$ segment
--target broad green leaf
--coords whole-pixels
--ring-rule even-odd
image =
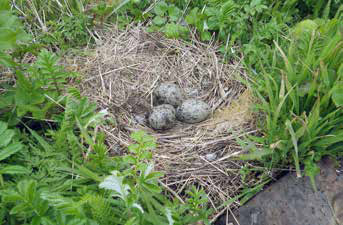
[[[5,159],[9,157],[19,151],[23,148],[23,145],[20,143],[19,142],[11,144],[4,148],[0,149],[0,161]]]
[[[154,11],[157,15],[162,16],[164,16],[168,9],[168,4],[166,2],[162,1],[158,2],[155,6]]]
[[[15,48],[17,46],[17,42],[20,41],[25,41],[29,39],[29,37],[25,32],[17,17],[12,15],[11,12],[7,11],[0,11],[0,51],[3,51]]]
[[[33,217],[30,225],[41,225],[41,217],[37,215],[38,216]]]
[[[6,146],[10,143],[12,139],[15,134],[14,130],[7,129],[9,130],[6,130],[2,133],[0,133],[0,150],[1,152],[1,148]]]
[[[164,34],[169,38],[179,38],[183,37],[188,33],[188,29],[185,27],[181,25],[173,23],[169,23],[165,25],[163,29]]]
[[[142,184],[145,188],[151,192],[156,193],[160,193],[162,191],[160,187],[158,185],[150,183],[144,182]]]
[[[168,9],[168,14],[170,18],[171,21],[176,22],[181,19],[182,13],[182,12],[178,7],[174,6],[170,6]]]
[[[198,23],[199,18],[198,11],[200,9],[196,8],[193,8],[185,18],[185,21],[190,25],[196,25],[197,21]]]
[[[13,215],[23,212],[30,210],[30,208],[28,204],[24,203],[20,203],[18,204],[11,209],[10,214]]]
[[[0,3],[0,11],[6,10],[10,10],[11,8],[10,4],[10,0],[1,0]]]
[[[5,190],[1,192],[0,191],[0,196],[2,196],[3,203],[4,202],[16,202],[22,200],[23,200],[23,198],[19,193],[12,189],[7,189],[9,190]]]
[[[22,166],[16,165],[12,165],[8,166],[4,166],[6,167],[0,169],[0,174],[27,174],[31,172],[30,170]]]
[[[8,126],[7,123],[0,121],[0,136],[6,129],[7,131]]]
[[[116,195],[124,200],[126,200],[126,199],[129,194],[130,187],[129,186],[129,185],[123,183],[124,177],[120,176],[118,176],[118,171],[112,171],[112,175],[109,176],[105,178],[105,180],[99,184],[99,187],[102,188],[109,190],[112,190],[118,193],[118,195]]]
[[[153,20],[152,22],[156,25],[160,26],[166,23],[167,19],[159,16],[156,16]]]

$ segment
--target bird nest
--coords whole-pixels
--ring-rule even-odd
[[[254,180],[244,183],[239,172],[243,163],[233,158],[244,151],[237,142],[237,139],[255,131],[253,114],[250,110],[253,100],[252,96],[249,91],[239,80],[246,79],[240,60],[225,63],[216,43],[205,44],[197,41],[195,37],[190,41],[165,39],[161,34],[145,32],[142,27],[136,26],[126,30],[119,30],[114,27],[98,34],[100,38],[96,48],[89,56],[84,57],[81,67],[81,72],[84,76],[81,85],[82,93],[98,103],[99,108],[108,109],[116,120],[116,126],[103,126],[104,130],[108,136],[107,141],[112,154],[125,154],[127,146],[131,143],[130,133],[139,130],[143,130],[156,138],[158,146],[153,152],[153,159],[157,170],[161,171],[166,175],[160,180],[162,185],[183,202],[186,189],[192,185],[203,188],[209,196],[209,202],[219,215],[220,211],[218,207],[224,202],[238,194],[247,185],[253,184]],[[203,122],[195,124],[187,124],[179,122],[174,128],[163,132],[153,131],[148,125],[137,121],[136,115],[152,107],[152,92],[160,82],[176,82],[181,88],[185,95],[204,100],[212,107],[212,115]],[[230,206],[237,207],[237,203]]]

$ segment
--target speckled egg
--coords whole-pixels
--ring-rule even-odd
[[[174,107],[171,105],[167,104],[163,104],[153,108],[151,113],[149,117],[149,123],[151,127],[152,128],[156,130],[164,130],[172,128],[175,124],[176,120],[176,115],[175,117],[176,112]]]
[[[189,99],[185,101],[177,108],[176,115],[177,119],[183,122],[188,123],[197,123],[205,120],[209,115],[211,110],[210,111],[210,107],[208,104],[201,100],[195,99]]]
[[[173,83],[167,82],[168,83],[163,83],[158,86],[153,92],[154,100],[157,105],[162,104],[169,104],[175,107],[179,106],[182,102],[183,101],[183,97],[182,92],[179,86]]]

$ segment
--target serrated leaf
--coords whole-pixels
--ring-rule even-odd
[[[163,17],[157,16],[151,21],[154,23],[154,24],[160,26],[166,23],[167,19]]]
[[[174,22],[178,21],[181,17],[182,16],[182,12],[178,7],[174,6],[170,6],[168,9],[168,14],[170,18],[170,20]]]
[[[185,18],[185,21],[190,25],[195,25],[198,21],[199,20],[198,11],[199,9],[198,8],[194,8],[194,10],[193,8]]]
[[[168,4],[163,1],[161,1],[157,3],[154,9],[154,11],[157,15],[161,16],[165,15],[166,11],[167,13],[168,8]]]
[[[144,178],[145,178],[153,171],[154,167],[153,163],[149,163],[144,172]]]
[[[105,178],[105,180],[99,184],[99,187],[102,188],[109,190],[112,190],[118,193],[118,197],[122,198],[124,200],[126,199],[129,193],[130,188],[129,185],[123,183],[124,177],[120,176],[118,176],[118,171],[112,171],[112,174],[114,175],[111,175]]]

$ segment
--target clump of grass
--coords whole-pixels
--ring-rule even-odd
[[[342,154],[343,126],[342,108],[343,104],[342,92],[343,88],[343,60],[342,19],[335,18],[331,20],[306,20],[297,24],[291,32],[289,41],[280,46],[275,42],[274,57],[268,67],[263,67],[261,73],[252,87],[260,98],[259,108],[264,114],[266,119],[263,125],[263,138],[252,138],[260,143],[263,147],[251,154],[259,155],[267,167],[271,168],[277,165],[294,165],[298,177],[303,176],[300,169],[302,164],[306,175],[310,176],[314,185],[314,176],[320,171],[315,163],[325,155],[335,156]]]

